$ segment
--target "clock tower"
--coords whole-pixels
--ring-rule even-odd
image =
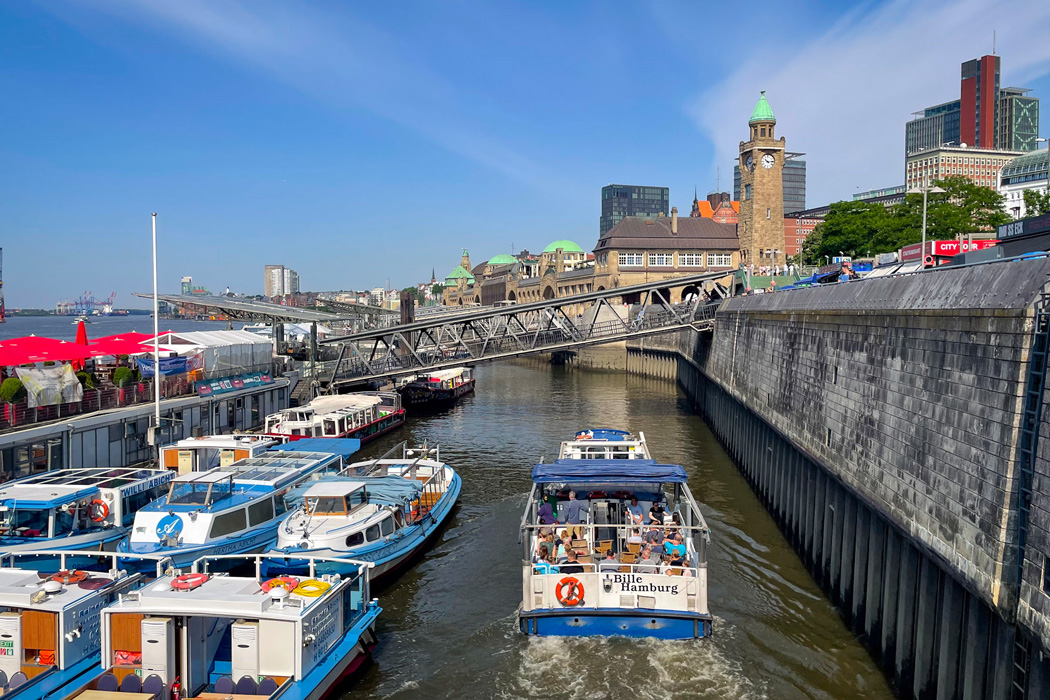
[[[740,156],[739,165],[741,180],[738,232],[741,260],[745,265],[768,266],[786,262],[785,248],[782,174],[786,150],[784,137],[775,138],[775,117],[763,91],[749,120],[750,140],[740,143]]]

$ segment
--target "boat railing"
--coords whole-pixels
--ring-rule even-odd
[[[59,557],[59,570],[66,570],[70,569],[67,563],[70,557],[90,558],[98,560],[109,560],[109,573],[115,573],[127,570],[121,567],[121,560],[130,560],[153,561],[155,565],[155,575],[159,577],[174,566],[170,555],[156,554],[119,552],[108,552],[96,550],[44,550],[27,552],[6,552],[0,555],[0,567],[16,568],[16,559],[26,558]],[[17,566],[26,566],[22,562]]]
[[[612,574],[623,573],[646,575],[682,576],[684,578],[698,578],[702,575],[706,576],[706,567],[692,566],[670,566],[662,564],[649,564],[613,562],[602,560],[596,560],[588,562],[576,562],[573,566],[583,567],[582,573]],[[550,572],[542,572],[537,570],[537,564],[532,563],[532,576],[556,576],[561,577],[574,574],[570,572],[564,572],[560,569],[568,564],[552,563]],[[530,566],[529,562],[523,565]]]
[[[666,536],[681,532],[687,552],[687,557],[706,567],[706,547],[709,536],[706,523],[695,525],[670,523],[657,525],[611,524],[593,523],[571,524],[558,522],[553,524],[523,523],[522,530],[523,560],[528,561],[538,554],[538,539],[545,531],[556,535],[567,531],[570,545],[567,549],[573,549],[602,557],[608,548],[620,553],[628,552],[631,544],[637,544],[639,552],[647,543],[646,534],[654,529],[662,531]],[[642,543],[629,543],[628,538],[636,530],[641,537]],[[573,547],[570,543],[580,541],[587,543],[582,547]],[[653,545],[659,554],[664,552],[662,544]],[[613,536],[603,538],[602,534]]]
[[[301,562],[306,560],[310,578],[316,577],[316,563],[334,563],[342,565],[357,567],[357,574],[363,576],[365,571],[374,567],[376,563],[346,558],[334,557],[307,556],[292,554],[288,555],[269,553],[260,553],[256,554],[244,554],[210,555],[201,557],[194,561],[191,568],[193,573],[209,573],[211,563],[237,561],[254,564],[256,579],[262,579],[262,564],[264,560],[277,560]]]

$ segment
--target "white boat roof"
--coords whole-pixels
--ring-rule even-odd
[[[341,497],[366,486],[365,482],[348,482],[344,481],[340,482],[332,482],[320,481],[309,487],[304,493],[304,497],[316,496],[323,497]]]
[[[217,469],[212,470],[186,473],[175,478],[174,481],[178,483],[193,483],[208,484],[220,482],[229,479],[236,475],[228,471]]]
[[[204,437],[183,439],[165,446],[165,448],[189,449],[204,448],[210,449],[221,448],[243,448],[264,447],[274,444],[278,444],[278,440],[268,436],[254,435],[209,435]]]
[[[271,597],[263,592],[258,581],[252,578],[231,576],[213,576],[198,587],[188,591],[172,590],[171,585],[173,577],[165,576],[138,590],[136,598],[126,598],[106,610],[114,612],[142,610],[147,611],[162,611],[166,614],[177,615],[204,614],[214,616],[235,618],[240,616],[294,619],[300,617],[318,601],[326,600],[326,596],[316,597],[294,596],[302,602],[302,607],[294,606],[274,607]]]
[[[424,373],[419,375],[421,377],[427,377],[442,380],[453,378],[462,374],[468,368],[464,367],[458,367],[447,369]]]
[[[42,584],[50,579],[41,579],[35,570],[20,568],[0,568],[0,607],[16,607],[55,612],[71,607],[79,601],[97,594],[98,590],[83,589],[77,584],[64,585],[62,594],[48,595],[47,599],[39,603],[31,603],[31,596],[42,589]],[[113,580],[113,575],[101,572],[89,572],[90,577]]]
[[[100,489],[118,489],[162,477],[170,476],[171,471],[139,468],[85,468],[81,469],[66,469],[47,472],[19,479],[0,486],[0,501],[15,501],[25,505],[36,503],[40,508],[54,507],[91,494]]]
[[[317,413],[329,413],[345,409],[360,409],[380,404],[382,400],[379,396],[354,394],[337,395],[318,397],[312,400],[307,406]]]

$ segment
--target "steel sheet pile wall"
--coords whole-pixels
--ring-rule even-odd
[[[1031,517],[1023,517],[1018,503],[1027,392],[1032,380],[1031,347],[1050,261],[1041,258],[728,300],[719,311],[714,336],[681,333],[679,379],[853,629],[864,637],[905,697],[1018,697],[1050,697],[1048,598],[1041,586],[1050,530],[1050,440],[1039,441]],[[1024,584],[1018,585],[1018,549],[1026,533]],[[1020,609],[1021,634],[1014,633]]]

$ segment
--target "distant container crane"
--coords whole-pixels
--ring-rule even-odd
[[[94,314],[97,308],[101,308],[104,313],[112,313],[116,292],[114,292],[106,299],[99,300],[94,298],[91,291],[85,291],[82,295],[75,300],[73,306],[73,313],[76,315],[89,315]]]

